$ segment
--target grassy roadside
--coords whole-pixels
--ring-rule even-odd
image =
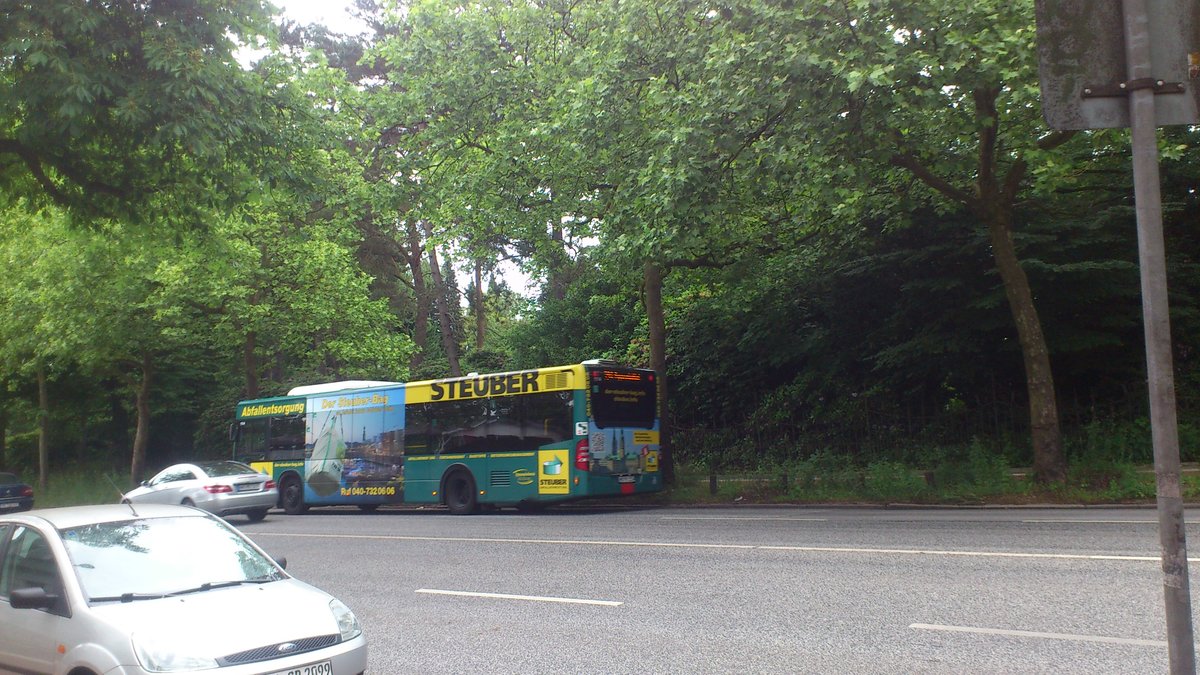
[[[35,508],[45,508],[88,504],[117,503],[121,500],[121,486],[128,490],[128,474],[99,469],[79,469],[51,474],[46,490],[39,490],[36,481],[36,476],[25,476],[26,481],[35,487]]]
[[[633,500],[642,503],[686,505],[693,504],[827,504],[1006,505],[1051,504],[1099,505],[1108,504],[1154,504],[1156,491],[1153,467],[1115,462],[1095,463],[1073,467],[1067,482],[1050,486],[1036,486],[1027,471],[1010,468],[989,460],[919,469],[892,462],[881,462],[858,468],[835,462],[822,462],[820,456],[814,461],[739,473],[722,472],[714,473],[694,464],[677,466],[676,484],[661,493]],[[52,475],[47,491],[36,490],[36,507],[47,507],[119,502],[121,488],[128,484],[127,474],[101,469],[77,469]],[[1186,464],[1181,478],[1184,500],[1200,502],[1200,464]]]
[[[1151,466],[1110,462],[1073,467],[1065,483],[1042,486],[1035,483],[1029,470],[1013,469],[994,464],[946,466],[928,470],[916,469],[894,462],[880,462],[861,468],[844,467],[794,466],[734,474],[709,472],[695,467],[680,467],[675,485],[653,499],[662,503],[683,504],[829,504],[1002,505],[1056,504],[1067,505],[1154,504],[1156,497],[1155,473]],[[1185,501],[1200,501],[1200,465],[1185,465],[1180,484]]]

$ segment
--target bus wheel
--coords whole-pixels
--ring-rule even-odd
[[[304,513],[308,507],[304,502],[303,487],[298,476],[294,474],[290,474],[283,479],[280,487],[281,503],[283,510],[290,515],[295,515]]]
[[[445,480],[445,501],[450,513],[454,515],[463,515],[475,513],[478,508],[478,503],[476,495],[475,483],[470,473],[461,469],[451,473]]]

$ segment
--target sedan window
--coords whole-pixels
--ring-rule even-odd
[[[194,480],[197,478],[194,472],[189,469],[184,468],[180,468],[163,473],[153,481],[153,484],[157,484],[190,480]]]
[[[200,467],[209,477],[215,477],[232,476],[259,473],[249,466],[240,462],[226,461],[201,464]]]
[[[8,538],[8,533],[12,526],[5,524],[0,524],[0,598],[7,598],[10,573],[9,570],[9,564],[7,563],[4,555],[7,548]]]
[[[14,529],[3,560],[0,564],[0,596],[7,599],[13,591],[19,589],[40,588],[52,595],[62,595],[62,585],[57,566],[47,540],[40,532],[20,525]]]

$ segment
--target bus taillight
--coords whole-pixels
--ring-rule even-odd
[[[588,471],[590,455],[588,440],[584,438],[577,443],[575,450],[575,468],[582,471]]]

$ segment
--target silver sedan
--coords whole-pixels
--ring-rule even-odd
[[[212,514],[176,505],[115,504],[38,510],[0,516],[0,672],[37,673],[124,673],[129,675],[197,671],[219,675],[303,674],[316,675],[356,675],[366,670],[368,648],[358,620],[348,607],[332,596],[287,575],[282,566],[234,528]]]
[[[155,503],[194,506],[220,516],[244,514],[253,522],[262,520],[278,500],[278,490],[274,481],[267,475],[259,472],[244,463],[226,460],[177,464],[162,470],[152,478],[124,495],[122,503]]]

